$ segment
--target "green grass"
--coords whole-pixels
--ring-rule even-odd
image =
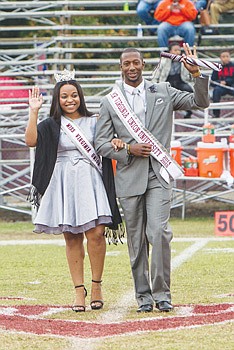
[[[212,350],[233,350],[233,339],[232,335],[233,327],[230,323],[225,325],[211,326],[203,326],[202,328],[198,328],[186,330],[178,330],[159,332],[150,332],[143,335],[132,336],[116,337],[113,339],[103,340],[101,345],[95,348],[97,350],[121,350],[125,349],[130,350],[201,350],[207,349]]]
[[[190,217],[192,218],[185,218],[185,220],[180,219],[176,218],[171,218],[170,223],[173,230],[174,236],[175,237],[209,237],[214,235],[214,218],[206,217],[202,217],[196,218]]]
[[[195,236],[200,237],[212,236],[214,232],[214,219],[209,217],[199,218],[195,218],[191,217],[184,220],[182,220],[179,218],[171,218],[170,223],[173,229],[174,237],[185,237],[183,236],[191,237]],[[29,221],[21,221],[7,222],[3,220],[0,220],[0,240],[17,239],[53,239],[62,238],[62,236],[50,235],[49,237],[46,235],[37,235],[33,233],[33,224]]]
[[[64,350],[69,348],[67,348],[68,344],[68,341],[64,339],[57,339],[53,337],[43,336],[44,337],[39,336],[29,335],[19,334],[21,335],[5,334],[0,334],[1,341],[0,346],[0,350],[53,350]]]
[[[14,245],[0,246],[0,279],[1,291],[0,296],[29,298],[22,300],[1,300],[0,304],[8,306],[19,305],[62,305],[70,306],[73,302],[74,292],[66,260],[65,247],[60,245],[30,245]],[[178,268],[172,271],[172,288],[173,304],[178,305],[183,304],[188,305],[221,303],[234,303],[233,294],[233,240],[225,239],[221,241],[211,241]],[[218,350],[223,349],[228,350],[233,348],[232,324],[228,323],[223,325],[208,325],[196,328],[150,332],[105,338],[94,343],[90,349],[106,350],[137,349],[188,350],[193,349]],[[103,291],[105,303],[104,309],[98,312],[87,311],[86,313],[76,314],[68,310],[49,317],[70,320],[77,320],[93,322],[99,321],[100,317],[108,311],[115,312],[115,307],[126,293],[132,290],[132,294],[134,299],[133,285],[126,243],[115,246],[108,245],[103,281]],[[8,333],[3,330],[0,333],[0,350],[17,350],[28,349],[45,350],[49,349],[58,350],[66,350],[83,349],[78,339],[74,345],[71,339]],[[183,221],[179,219],[170,219],[175,238],[209,238],[214,237],[214,220],[210,218],[188,218]],[[63,242],[63,236],[36,235],[32,233],[33,225],[29,222],[2,222],[0,224],[0,240],[33,240],[46,239],[50,240],[59,239]],[[171,317],[176,315],[176,310],[169,314],[153,313],[140,315],[136,313],[137,306],[135,300],[131,304],[122,306],[126,311],[125,319],[129,320]],[[180,254],[194,242],[173,240],[172,245],[172,258]],[[85,260],[85,284],[88,291],[87,304],[89,304],[91,284],[91,276],[87,254]],[[89,330],[92,334],[92,324]],[[37,280],[38,284],[31,284]]]

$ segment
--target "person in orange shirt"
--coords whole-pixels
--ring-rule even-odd
[[[163,22],[158,26],[158,45],[163,48],[168,47],[168,39],[173,36],[178,35],[184,38],[184,42],[188,43],[191,47],[194,45],[195,35],[195,30],[194,25],[192,22],[197,17],[197,11],[194,5],[191,1],[187,0],[163,0],[158,6],[155,11],[154,16],[159,22]]]

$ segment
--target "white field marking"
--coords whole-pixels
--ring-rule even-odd
[[[210,253],[234,253],[234,248],[208,248],[204,250],[205,252]]]
[[[234,295],[234,293],[229,293],[225,294],[215,295],[214,297],[218,298],[222,298],[233,297]]]
[[[62,312],[69,310],[71,309],[67,307],[67,308],[62,307],[58,308],[54,308],[52,307],[47,311],[40,313],[42,314],[34,315],[27,315],[26,318],[31,319],[36,319],[36,320],[40,318],[42,319],[42,318],[56,314]]]
[[[52,245],[65,246],[65,241],[62,239],[36,239],[34,240],[0,240],[0,246],[4,246],[23,245]],[[210,237],[206,238],[202,237],[192,237],[194,238],[186,237],[182,238],[182,237],[173,238],[172,243],[175,242],[195,242],[204,240],[221,242],[226,241],[234,241],[234,237],[223,237],[225,236],[220,237],[214,236],[216,237]],[[123,239],[123,243],[126,243],[126,239]],[[86,242],[86,240],[83,241]]]
[[[0,297],[0,301],[3,300],[14,301],[14,300],[18,301],[17,300],[21,301],[22,300],[33,301],[37,300],[34,298],[30,298],[18,296],[16,297],[10,296],[12,297]]]
[[[115,302],[111,309],[101,314],[99,318],[98,317],[97,322],[104,323],[110,323],[121,322],[125,317],[128,311],[128,308],[136,303],[135,299],[134,290],[132,290],[134,289],[130,290],[122,296],[119,302]]]
[[[181,307],[177,308],[177,314],[181,316],[190,316],[192,315],[194,310],[194,306],[179,306]]]
[[[35,281],[26,282],[26,284],[28,284],[37,285],[42,283],[43,282],[37,280]]]
[[[13,315],[18,311],[17,308],[12,307],[2,308],[0,306],[0,315],[12,316]]]
[[[65,245],[65,241],[61,239],[56,239],[51,240],[47,239],[37,239],[33,240],[4,240],[0,241],[0,246],[4,246],[23,245],[54,245],[63,246]]]
[[[111,252],[106,252],[106,256],[116,256],[120,255],[121,252],[119,251],[111,251],[113,252],[109,251]]]
[[[179,267],[185,262],[189,260],[197,251],[201,249],[209,242],[209,238],[204,238],[201,240],[199,240],[194,243],[189,247],[184,250],[177,256],[172,259],[171,267],[172,269],[173,270]]]

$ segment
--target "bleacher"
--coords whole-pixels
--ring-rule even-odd
[[[105,94],[109,92],[115,81],[120,77],[119,64],[119,57],[122,50],[127,47],[136,47],[143,52],[146,62],[145,77],[150,80],[152,71],[159,62],[160,52],[157,42],[157,36],[148,35],[149,28],[158,26],[148,26],[142,23],[143,37],[137,35],[138,23],[141,22],[136,13],[137,0],[128,0],[129,11],[124,10],[125,0],[61,1],[0,1],[0,90],[29,90],[33,84],[38,84],[44,95],[45,102],[41,111],[41,118],[47,117],[54,83],[53,73],[64,68],[76,70],[76,77],[83,87],[88,108],[94,111],[98,111],[100,99]],[[23,152],[23,159],[27,164],[23,138],[25,124],[28,117],[27,98],[18,94],[2,98],[0,93],[0,145],[14,148],[17,144],[18,153]],[[223,47],[230,49],[234,58],[234,31],[232,14],[222,17],[219,26],[219,34],[213,35],[200,35],[200,24],[196,22],[196,44],[199,40],[198,56],[214,62],[219,60],[219,54]],[[202,126],[205,120],[212,120],[211,107],[218,108],[212,104],[205,114],[199,111],[194,113],[191,119],[185,120],[182,112],[176,113],[175,118],[174,137],[182,142],[186,147],[186,153],[191,148],[191,142],[195,142],[202,136]],[[233,102],[230,107],[226,104],[222,105],[223,113],[221,120],[212,121],[217,125],[217,133],[222,137],[228,135],[233,116]],[[18,168],[9,165],[9,169],[5,170],[4,177],[14,173],[13,177],[18,186],[27,188],[30,175],[30,169],[25,170],[24,178],[16,181]],[[20,85],[7,86],[1,84],[1,78],[7,78],[10,84],[16,80]],[[13,196],[20,199],[25,198],[25,194],[17,190]],[[3,191],[9,191],[9,182],[5,181],[3,185]],[[1,192],[0,194],[0,208],[1,206]],[[4,163],[3,158],[0,165]]]

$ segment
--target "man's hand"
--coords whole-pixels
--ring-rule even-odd
[[[135,144],[131,144],[129,149],[130,153],[131,154],[135,156],[141,157],[145,157],[145,158],[149,157],[152,147],[150,144],[144,143],[137,143]]]
[[[183,46],[183,48],[185,52],[186,53],[181,56],[183,57],[182,61],[187,70],[192,74],[199,72],[199,67],[194,65],[188,64],[185,60],[186,57],[197,58],[196,46],[194,44],[193,49],[193,53],[192,51],[189,45],[190,44],[184,43]]]

